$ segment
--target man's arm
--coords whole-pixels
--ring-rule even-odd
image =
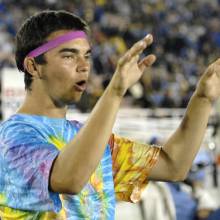
[[[117,68],[109,85],[93,110],[84,126],[71,142],[66,145],[55,160],[53,168],[51,172],[50,185],[51,189],[56,192],[73,194],[78,193],[87,182],[92,173],[95,169],[100,161],[111,134],[113,125],[123,96],[129,87],[133,85],[142,75],[145,68],[152,65],[155,60],[155,55],[150,55],[138,62],[140,53],[150,44],[151,44],[153,40],[151,35],[150,35],[137,43],[119,60]]]
[[[148,179],[155,180],[169,180],[178,181],[183,180],[186,176],[192,164],[193,159],[198,151],[202,141],[207,125],[209,116],[211,111],[212,103],[219,97],[220,93],[220,59],[209,66],[206,71],[201,78],[193,95],[189,103],[184,117],[179,127],[174,133],[168,140],[161,151],[158,161],[151,171]]]

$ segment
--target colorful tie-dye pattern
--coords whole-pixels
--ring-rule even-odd
[[[75,196],[55,193],[48,190],[48,183],[50,170],[53,162],[59,152],[77,133],[82,125],[75,121],[68,121],[64,119],[53,119],[42,116],[37,116],[21,114],[16,114],[5,122],[1,124],[0,131],[0,217],[4,220],[14,219],[23,220],[35,219],[40,220],[72,220],[77,219],[99,220],[103,219],[108,220],[114,219],[115,201],[115,192],[117,199],[129,201],[135,201],[140,189],[147,184],[146,178],[150,168],[155,162],[159,152],[158,148],[151,148],[145,145],[141,145],[113,135],[96,170],[92,175],[88,183],[79,194]]]
[[[150,170],[156,162],[161,148],[158,146],[151,147],[148,145],[134,142],[125,138],[119,137],[113,134],[110,140],[110,145],[112,157],[113,173],[114,182],[116,199],[118,200],[130,202],[136,202],[140,200],[142,190],[146,187],[147,183],[147,178]]]

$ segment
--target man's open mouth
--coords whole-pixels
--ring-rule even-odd
[[[81,92],[85,90],[86,89],[87,81],[86,80],[82,80],[78,82],[74,85],[74,87],[76,90]]]

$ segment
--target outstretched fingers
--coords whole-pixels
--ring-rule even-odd
[[[147,36],[133,45],[125,54],[125,55],[120,58],[118,63],[119,67],[121,67],[125,65],[127,63],[134,59],[139,58],[139,56],[148,45],[152,44],[153,40],[153,36],[150,34],[147,35]]]
[[[219,79],[220,77],[220,58],[218,59],[214,62],[214,71]]]
[[[213,75],[217,75],[215,76],[220,77],[220,59],[217,60],[211,64],[210,65],[206,70],[204,75],[201,77],[205,77],[209,78],[213,76]]]
[[[144,58],[138,63],[139,69],[143,72],[145,68],[150,67],[156,60],[156,56],[152,54],[149,55]]]

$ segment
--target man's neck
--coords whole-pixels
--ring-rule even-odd
[[[66,115],[67,110],[67,106],[61,107],[57,107],[51,100],[45,99],[31,95],[31,93],[27,92],[26,95],[25,99],[22,105],[17,112],[18,113],[29,114],[36,115],[40,115],[55,118],[64,118]]]

